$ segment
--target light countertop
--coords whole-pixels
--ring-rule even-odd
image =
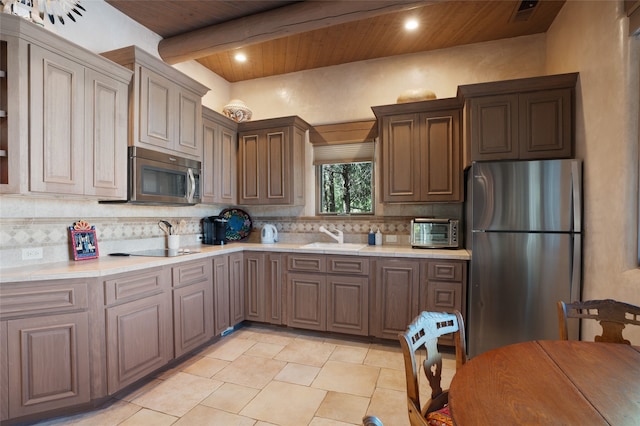
[[[403,246],[368,246],[356,251],[347,251],[336,249],[316,249],[300,248],[305,244],[287,243],[264,244],[256,243],[233,243],[221,246],[204,245],[188,247],[193,253],[172,257],[111,256],[107,253],[101,254],[99,258],[79,261],[56,262],[16,268],[7,268],[0,270],[0,283],[61,279],[86,278],[92,278],[144,269],[154,267],[159,267],[225,254],[242,251],[263,251],[285,253],[307,253],[357,256],[418,258],[431,259],[470,260],[470,253],[464,249],[415,249]]]

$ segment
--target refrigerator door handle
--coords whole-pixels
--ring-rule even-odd
[[[582,226],[581,227],[582,195],[582,184],[581,161],[572,161],[571,164],[572,188],[573,196],[573,232],[581,232]]]

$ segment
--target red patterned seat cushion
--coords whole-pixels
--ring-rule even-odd
[[[453,423],[448,406],[446,406],[441,409],[427,414],[427,424],[434,426],[453,426]]]

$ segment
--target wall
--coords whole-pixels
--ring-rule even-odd
[[[547,34],[547,73],[557,73],[580,70],[577,102],[576,145],[578,157],[584,159],[584,248],[583,299],[613,298],[640,306],[640,270],[637,264],[638,183],[639,155],[638,129],[640,50],[640,40],[628,37],[628,21],[624,13],[622,1],[569,1],[563,8]],[[625,335],[632,341],[640,342],[640,329],[636,327],[625,331]],[[585,325],[584,338],[591,339],[600,326],[590,323]]]
[[[434,51],[352,63],[277,76],[234,83],[231,89],[231,97],[241,99],[252,109],[254,119],[270,118],[279,115],[299,115],[311,124],[316,125],[375,118],[370,106],[394,104],[399,94],[405,90],[423,87],[434,91],[438,98],[455,97],[458,85],[534,76],[544,74],[545,66],[545,34],[541,34],[492,42],[481,43]]]
[[[399,93],[409,88],[426,87],[435,91],[439,98],[454,96],[458,85],[462,84],[539,75],[545,72],[545,35],[536,35],[494,42],[482,43],[443,50],[361,62],[239,83],[230,84],[193,61],[175,66],[212,89],[204,98],[204,104],[219,112],[230,98],[242,98],[254,111],[255,119],[297,114],[312,124],[319,124],[373,118],[370,106],[394,103]],[[161,219],[182,220],[186,222],[185,241],[195,241],[201,217],[217,214],[225,206],[153,207],[118,205],[101,205],[96,202],[57,198],[11,197],[3,196],[0,205],[0,268],[22,265],[21,248],[43,246],[45,257],[35,263],[68,260],[68,238],[65,229],[78,219],[85,219],[97,226],[101,253],[164,247],[164,238],[156,223]],[[52,31],[94,52],[100,52],[135,44],[156,55],[159,36],[141,27],[101,0],[83,2],[87,12],[74,23],[46,25]],[[384,234],[399,234],[401,243],[406,243],[408,218],[422,215],[460,217],[461,204],[390,206],[378,205],[376,218],[342,219],[334,221],[344,230],[346,241],[364,241],[370,224],[380,225]],[[313,196],[309,195],[306,208],[247,208],[258,226],[265,222],[275,223],[285,239],[310,238],[325,221],[312,217],[314,211]],[[314,187],[313,168],[308,166],[307,187],[311,192]],[[306,163],[311,164],[310,145]]]

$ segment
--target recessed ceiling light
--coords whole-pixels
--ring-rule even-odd
[[[235,58],[236,61],[241,62],[246,62],[247,58],[245,54],[241,53],[236,53]]]
[[[405,22],[405,26],[404,24],[406,30],[414,30],[418,28],[418,21],[412,17]]]

